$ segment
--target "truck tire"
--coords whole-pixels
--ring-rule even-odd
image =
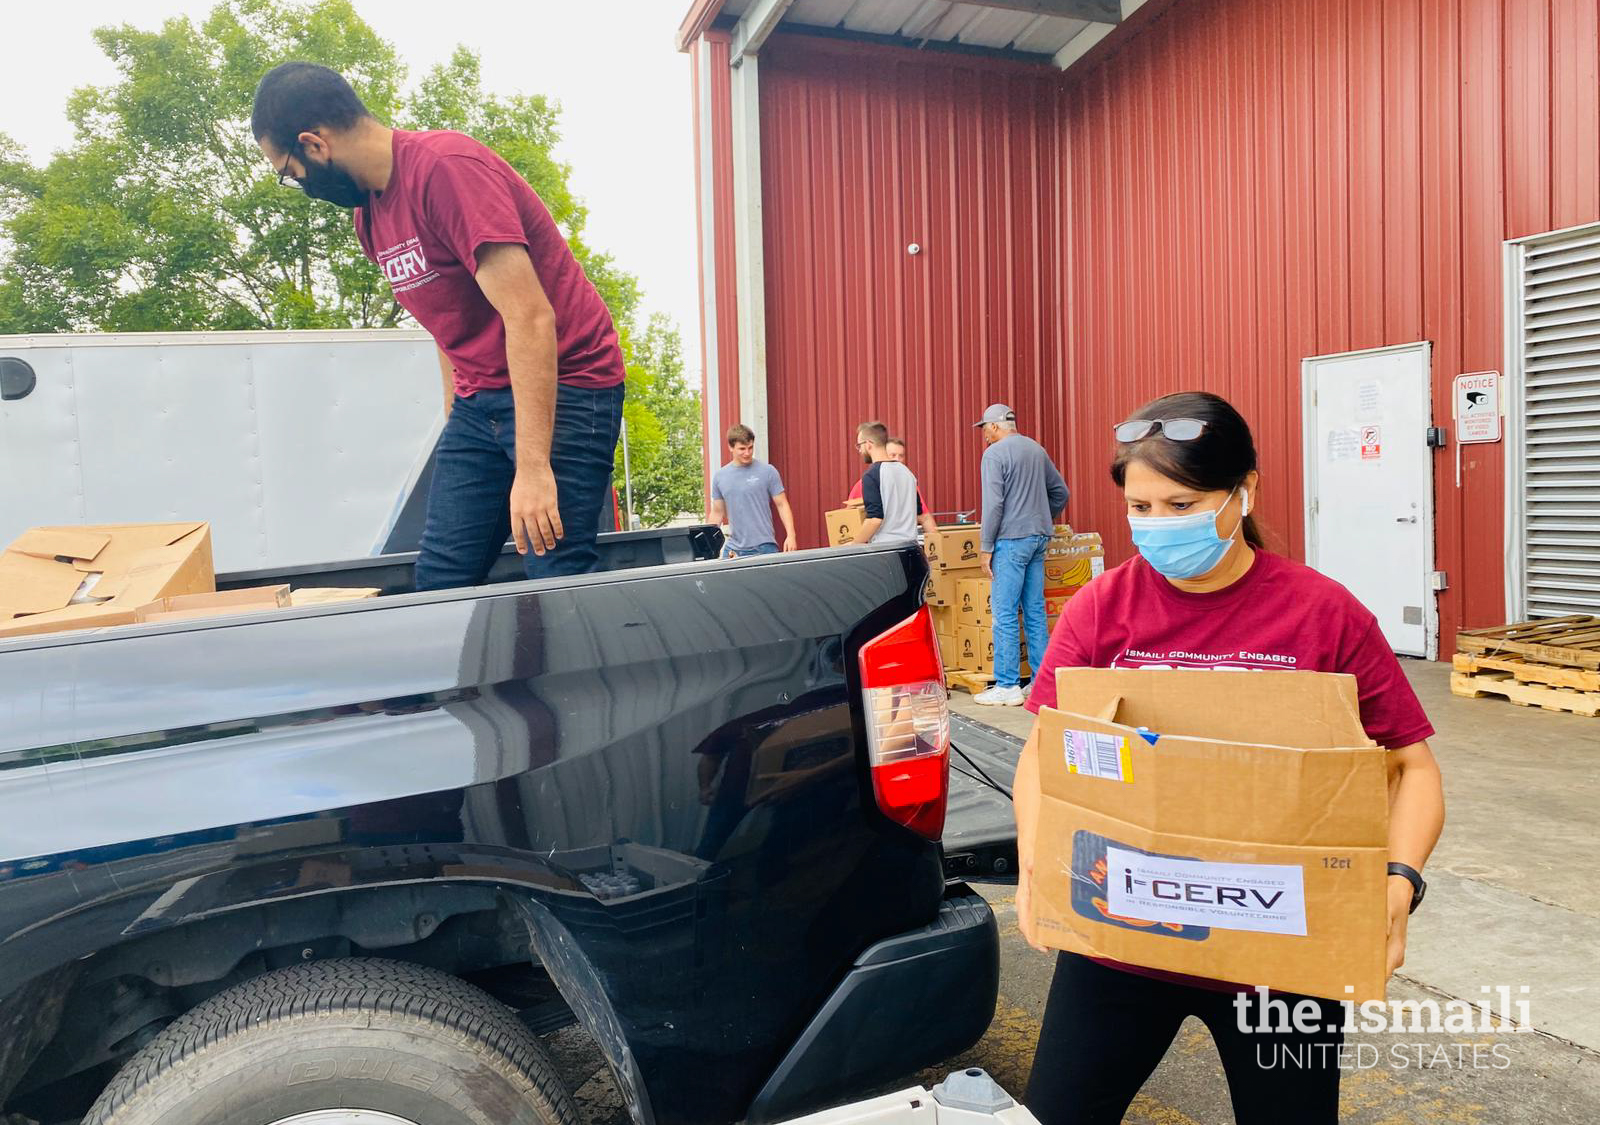
[[[266,974],[224,991],[179,1018],[124,1066],[84,1119],[82,1125],[352,1125],[579,1125],[578,1113],[540,1044],[508,1009],[478,989],[436,970],[392,961],[345,959],[308,963]]]

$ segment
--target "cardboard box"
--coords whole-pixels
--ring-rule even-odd
[[[250,613],[287,607],[291,604],[290,588],[287,584],[208,593],[182,595],[164,598],[139,608],[136,612],[138,622],[162,622],[234,614]]]
[[[1046,594],[1060,596],[1068,591],[1085,585],[1104,570],[1104,550],[1099,533],[1070,533],[1054,537],[1046,547],[1045,578]]]
[[[956,608],[959,604],[958,595],[958,586],[961,581],[975,577],[981,577],[982,571],[974,568],[944,570],[935,568],[931,572],[925,592],[925,602],[931,606]]]
[[[991,602],[992,583],[990,579],[981,576],[963,578],[958,581],[956,605],[960,626],[981,628],[989,625],[993,622]]]
[[[963,626],[955,632],[955,657],[958,666],[964,672],[981,672],[984,665],[984,631],[968,626]]]
[[[1047,556],[1045,563],[1045,584],[1047,589],[1080,587],[1086,585],[1094,576],[1091,559],[1087,557],[1071,558],[1052,557]]]
[[[941,664],[947,671],[962,670],[960,644],[957,637],[938,634],[938,640],[941,657]]]
[[[931,605],[930,611],[934,624],[935,630],[938,635],[954,639],[959,625],[957,608],[953,606]]]
[[[316,606],[376,598],[382,593],[379,588],[303,588],[292,592],[290,605],[297,608]]]
[[[932,565],[938,570],[961,570],[981,567],[981,527],[975,524],[967,525],[941,526],[938,535],[926,537],[924,548]]]
[[[1075,669],[1058,672],[1059,709],[1041,711],[1038,742],[1042,798],[1035,854],[1034,915],[1040,940],[1058,949],[1214,979],[1358,1002],[1385,996],[1387,809],[1385,752],[1363,734],[1353,677],[1305,672]]]
[[[0,638],[133,623],[139,608],[166,597],[215,591],[209,524],[187,523],[35,528],[25,533],[0,555]]]
[[[860,507],[851,506],[827,512],[826,516],[830,545],[841,546],[855,542],[861,530],[864,519],[864,510]]]

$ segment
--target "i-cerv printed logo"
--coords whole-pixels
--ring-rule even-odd
[[[1081,915],[1111,925],[1193,940],[1205,940],[1213,929],[1301,936],[1307,934],[1303,871],[1296,865],[1226,863],[1146,852],[1093,833],[1075,832],[1071,872],[1073,879],[1072,907]]]
[[[1124,893],[1132,899],[1145,895],[1158,901],[1234,907],[1243,910],[1261,910],[1269,913],[1283,901],[1285,893],[1281,888],[1267,892],[1255,887],[1231,886],[1223,883],[1201,880],[1161,878],[1148,879],[1136,878],[1132,867],[1123,866]]]
[[[437,272],[430,269],[418,238],[414,237],[378,253],[378,265],[393,290],[398,293],[423,285],[437,277]]]

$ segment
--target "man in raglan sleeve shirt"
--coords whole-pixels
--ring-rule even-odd
[[[356,232],[365,254],[378,265],[398,301],[437,342],[448,418],[438,446],[416,576],[417,590],[481,585],[509,537],[515,540],[530,579],[595,570],[599,516],[609,490],[623,403],[624,364],[612,317],[542,202],[517,172],[490,148],[458,132],[393,130],[375,119],[342,76],[325,67],[294,61],[270,70],[257,87],[252,118],[254,137],[282,183],[353,212]]]

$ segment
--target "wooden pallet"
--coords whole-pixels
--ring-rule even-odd
[[[1514,654],[1539,662],[1600,671],[1600,617],[1589,615],[1573,615],[1565,617],[1515,623],[1488,629],[1462,631],[1457,634],[1457,650],[1463,653],[1494,656]]]
[[[950,687],[974,695],[978,694],[993,686],[994,680],[991,675],[968,671],[947,671],[947,680]]]
[[[1519,680],[1511,673],[1494,671],[1472,674],[1456,671],[1451,675],[1451,690],[1453,694],[1467,698],[1480,698],[1486,695],[1502,696],[1518,706],[1534,707],[1592,717],[1600,717],[1600,692],[1579,691],[1568,688],[1544,686]]]
[[[1531,661],[1519,656],[1489,656],[1458,652],[1453,659],[1453,669],[1459,673],[1505,672],[1522,682],[1589,692],[1600,692],[1600,672],[1566,666]]]

